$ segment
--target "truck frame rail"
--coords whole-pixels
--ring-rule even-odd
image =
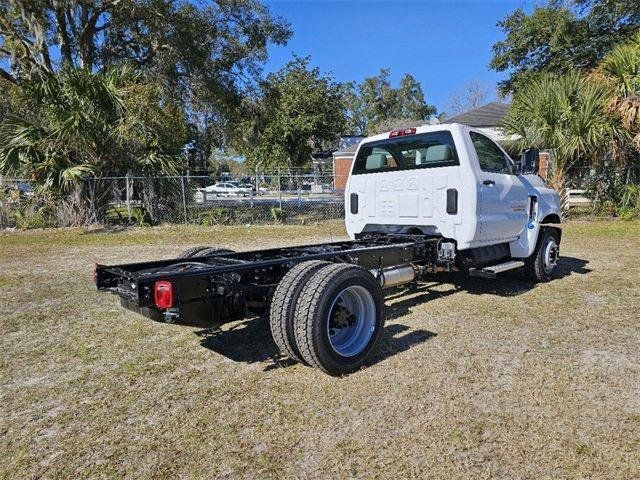
[[[442,238],[421,235],[368,233],[360,235],[354,240],[241,252],[220,251],[200,256],[110,266],[96,264],[95,281],[99,290],[112,292],[120,297],[123,306],[157,321],[203,327],[214,327],[243,317],[250,313],[263,313],[268,307],[271,296],[282,277],[296,264],[312,260],[323,260],[335,263],[345,263],[361,266],[381,278],[385,269],[412,264],[418,269],[425,269],[447,261],[441,250]],[[171,290],[170,306],[158,303],[157,290],[159,282]]]

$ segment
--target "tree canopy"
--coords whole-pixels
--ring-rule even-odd
[[[606,104],[611,94],[611,89],[604,85],[590,81],[576,71],[564,75],[544,74],[534,78],[519,88],[515,95],[507,115],[503,122],[508,132],[519,136],[524,147],[529,146],[554,149],[553,183],[556,188],[563,188],[567,170],[578,162],[595,163],[605,152],[617,130],[617,125],[608,114]]]
[[[448,104],[447,114],[456,115],[479,107],[486,103],[489,97],[489,92],[486,86],[481,81],[475,80],[471,80],[463,85],[462,88],[451,93]]]
[[[436,113],[435,107],[426,103],[421,84],[411,74],[404,74],[397,88],[392,87],[390,80],[390,69],[381,69],[378,75],[366,78],[360,85],[353,82],[342,85],[347,112],[348,126],[350,133],[357,135],[371,134],[390,129],[397,124],[409,121],[426,120],[432,115]]]
[[[262,83],[260,96],[253,105],[254,117],[243,124],[240,133],[244,136],[238,140],[239,150],[245,154],[250,165],[267,171],[279,168],[301,167],[310,162],[312,150],[320,148],[327,142],[335,141],[345,128],[344,108],[341,97],[341,88],[330,76],[324,75],[316,68],[310,68],[308,58],[295,58],[279,71],[268,75],[266,81]]]
[[[131,88],[153,93],[153,98],[139,97],[139,102],[128,95],[126,115],[134,115],[157,136],[146,150],[176,152],[168,137],[174,129],[188,147],[189,157],[202,163],[216,150],[234,148],[255,164],[262,162],[263,168],[288,168],[306,164],[313,149],[325,147],[341,133],[366,134],[389,129],[408,121],[426,120],[436,109],[427,103],[420,83],[411,75],[405,73],[397,87],[392,86],[388,68],[362,82],[339,85],[329,76],[309,67],[308,59],[295,59],[280,71],[264,78],[261,71],[269,44],[285,44],[292,33],[284,19],[272,15],[259,0],[217,0],[201,3],[184,0],[9,0],[0,4],[0,82],[7,86],[0,101],[0,119],[12,114],[13,129],[17,118],[33,124],[46,101],[56,102],[51,96],[42,95],[30,103],[26,99],[40,83],[63,88],[73,81],[75,69],[88,82],[101,82],[120,67],[136,73]],[[155,117],[150,113],[159,108],[172,108],[174,115]],[[93,163],[80,158],[84,150],[79,148],[74,155],[73,165]],[[11,97],[17,93],[21,100],[21,111],[13,111]],[[173,124],[160,128],[159,121],[177,121]],[[106,106],[105,117],[112,115],[111,106]]]
[[[288,24],[282,19],[271,15],[266,7],[257,0],[214,0],[205,4],[172,0],[11,0],[0,3],[0,78],[18,85],[37,75],[49,74],[64,68],[83,68],[94,73],[124,62],[133,65],[160,86],[164,97],[182,103],[194,122],[203,130],[205,125],[223,138],[222,130],[228,127],[230,121],[243,113],[238,109],[246,92],[256,86],[269,43],[284,44],[291,34]]]
[[[640,158],[640,31],[628,41],[617,46],[603,58],[596,68],[587,73],[576,71],[561,75],[546,73],[537,75],[519,84],[510,109],[504,121],[504,125],[509,133],[516,134],[522,139],[523,146],[534,146],[554,149],[553,181],[558,188],[564,185],[566,171],[574,165],[602,166],[606,162],[613,164],[631,180]]]
[[[619,45],[606,56],[591,75],[591,80],[605,85],[612,89],[612,94],[607,104],[608,110],[621,124],[624,134],[618,137],[618,145],[617,157],[629,160],[632,156],[636,156],[636,163],[640,154],[640,32],[637,32],[630,41]]]
[[[56,75],[41,75],[27,80],[15,96],[16,107],[0,124],[0,170],[33,180],[56,191],[61,191],[88,174],[99,176],[123,174],[130,172],[157,174],[175,172],[179,166],[177,160],[186,137],[186,124],[182,109],[173,104],[160,101],[158,88],[140,81],[141,75],[129,66],[107,68],[97,73],[81,68],[65,68]]]
[[[588,70],[594,68],[602,58],[618,44],[631,37],[640,27],[640,2],[625,0],[579,0],[569,1],[549,0],[546,5],[535,7],[530,15],[519,7],[498,23],[506,37],[493,45],[493,57],[489,66],[497,71],[509,71],[509,77],[499,85],[503,93],[512,92],[516,82],[541,72],[563,73],[576,69]]]

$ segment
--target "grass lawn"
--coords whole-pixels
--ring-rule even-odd
[[[158,324],[120,308],[115,296],[96,292],[92,283],[93,262],[118,263],[173,256],[193,244],[215,244],[240,250],[343,238],[341,223],[299,227],[166,227],[89,233],[78,230],[52,230],[0,234],[0,478],[172,477],[189,478],[532,478],[640,478],[640,222],[573,222],[565,225],[559,279],[534,286],[513,272],[495,280],[470,279],[451,273],[413,290],[396,292],[389,298],[384,338],[371,365],[347,377],[335,379],[311,368],[279,361],[265,321],[257,319],[227,324],[220,333],[205,333],[193,328]]]

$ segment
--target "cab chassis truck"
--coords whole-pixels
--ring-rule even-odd
[[[358,147],[345,191],[345,220],[349,241],[241,252],[212,247],[193,247],[178,258],[112,266],[96,264],[94,278],[98,289],[119,295],[122,306],[159,322],[211,328],[254,314],[268,313],[271,334],[281,353],[291,359],[318,368],[333,376],[352,372],[366,363],[382,333],[385,289],[424,280],[440,271],[456,270],[489,279],[502,272],[523,267],[534,281],[550,281],[556,269],[559,255],[561,213],[559,196],[537,174],[537,150],[527,150],[517,164],[483,131],[458,124],[449,124],[396,130],[364,139]]]

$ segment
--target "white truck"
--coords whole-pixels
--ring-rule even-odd
[[[345,222],[351,240],[303,246],[240,252],[205,246],[191,248],[175,259],[120,265],[95,265],[96,288],[119,295],[122,306],[160,322],[214,328],[252,313],[268,316],[272,337],[283,355],[335,375],[350,373],[366,363],[380,338],[384,322],[384,290],[404,284],[423,281],[442,271],[459,270],[466,274],[492,278],[504,271],[521,268],[535,281],[550,281],[557,267],[561,234],[560,198],[536,173],[537,152],[529,149],[516,164],[501,147],[480,131],[457,123],[398,130],[364,139],[358,148],[345,192]]]
[[[410,233],[440,237],[454,241],[459,266],[484,267],[484,273],[503,271],[527,263],[535,280],[548,280],[556,265],[559,251],[561,214],[559,195],[538,176],[532,163],[515,164],[504,150],[481,131],[459,124],[449,124],[405,129],[366,138],[358,149],[346,189],[346,229],[351,238],[365,232]],[[543,243],[538,266],[532,257],[539,240]],[[508,260],[498,265],[489,265],[497,260]]]

